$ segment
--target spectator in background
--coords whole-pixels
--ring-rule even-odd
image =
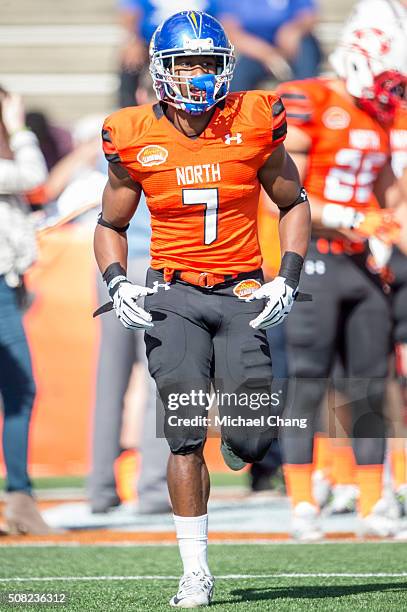
[[[258,0],[254,3],[250,0],[210,0],[206,11],[221,20],[238,53],[238,59],[232,83],[232,91],[240,91],[256,89],[261,81],[273,75],[278,81],[309,78],[317,75],[321,54],[319,43],[312,33],[317,20],[317,9],[315,0]]]
[[[22,312],[18,297],[23,295],[21,280],[23,274],[35,259],[36,253],[34,230],[29,218],[28,206],[21,196],[26,191],[44,182],[47,172],[46,165],[35,135],[25,128],[24,109],[19,95],[10,95],[0,88],[0,313],[0,387],[4,408],[3,437],[3,452],[7,475],[7,493],[4,513],[5,529],[10,533],[46,534],[52,532],[38,511],[32,495],[32,486],[27,469],[27,455],[30,421],[35,395],[35,389],[29,349],[22,321]]]
[[[119,101],[120,108],[135,105],[134,93],[138,86],[139,76],[148,64],[148,48],[153,32],[160,23],[177,11],[188,10],[205,10],[208,0],[119,0],[118,8],[120,21],[124,31],[124,39],[120,53],[120,61],[121,65],[120,78]]]
[[[31,111],[26,113],[26,124],[36,136],[38,140],[40,148],[45,158],[48,170],[52,169],[55,164],[72,150],[72,139],[69,131],[59,126],[51,124],[45,113],[41,111]]]
[[[83,117],[76,122],[72,131],[73,150],[59,161],[50,172],[43,190],[47,202],[52,204],[45,211],[52,222],[54,216],[63,217],[80,210],[88,204],[93,207],[92,223],[96,218],[96,211],[100,206],[101,198],[106,181],[107,173],[107,164],[100,149],[100,134],[103,122],[105,116],[97,114],[91,114]]]

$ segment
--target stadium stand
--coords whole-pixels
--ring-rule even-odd
[[[118,66],[117,51],[121,37],[120,29],[117,23],[116,4],[114,0],[95,0],[88,4],[75,0],[62,6],[52,0],[40,0],[37,4],[37,9],[33,12],[30,0],[21,0],[18,4],[3,0],[0,3],[2,16],[0,23],[0,81],[6,88],[23,94],[27,108],[40,108],[51,115],[53,120],[69,123],[88,113],[109,113],[114,105],[118,81],[117,72]],[[317,30],[325,52],[330,50],[339,31],[344,18],[354,4],[354,0],[343,0],[340,4],[329,0],[320,0],[322,20]]]

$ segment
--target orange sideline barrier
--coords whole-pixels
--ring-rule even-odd
[[[30,463],[32,476],[67,475],[78,475],[86,473],[88,465],[91,409],[92,409],[98,336],[98,323],[92,320],[92,313],[96,303],[95,271],[96,267],[93,256],[92,233],[88,228],[78,225],[67,225],[48,234],[40,239],[40,251],[38,261],[27,276],[28,289],[35,294],[35,302],[24,319],[31,351],[37,390],[30,441]]]

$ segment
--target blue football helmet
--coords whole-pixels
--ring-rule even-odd
[[[150,69],[157,98],[175,107],[194,115],[200,114],[207,111],[214,106],[228,94],[235,65],[235,59],[234,50],[221,24],[213,17],[207,13],[195,11],[184,11],[175,14],[166,20],[158,27],[153,35],[150,45]],[[175,71],[175,58],[184,57],[189,55],[215,56],[217,60],[217,74],[204,74],[194,77],[178,76]],[[187,96],[181,93],[181,85],[185,85]]]

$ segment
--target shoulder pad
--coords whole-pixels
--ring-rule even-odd
[[[107,117],[103,125],[102,132],[102,139],[103,149],[106,159],[111,163],[120,163],[126,159],[126,152],[128,148],[134,146],[146,133],[150,128],[153,117],[150,104],[137,107],[130,107],[121,109],[113,113]]]
[[[280,85],[277,90],[286,108],[288,122],[297,125],[302,125],[310,123],[314,120],[317,109],[321,107],[326,99],[327,95],[326,85],[316,79],[308,79],[303,81],[288,82]]]

